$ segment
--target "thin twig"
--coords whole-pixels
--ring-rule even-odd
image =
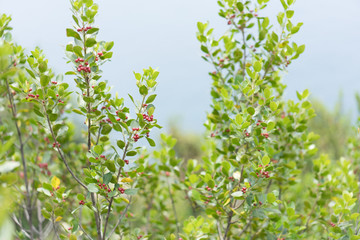
[[[107,214],[105,219],[105,223],[103,232],[103,236],[104,240],[106,236],[107,227],[109,220],[111,209],[114,198],[114,197],[115,196],[111,197],[110,202],[108,208]],[[127,151],[130,144],[130,139],[132,138],[132,134],[134,133],[131,133],[128,139],[129,139],[127,143],[126,144],[123,154],[122,159],[122,161],[124,161],[126,156]],[[141,105],[139,106],[138,113],[140,113],[136,115],[138,115],[141,113],[145,99],[147,95],[144,95],[142,101]],[[118,182],[121,174],[122,168],[123,167],[120,167],[117,174],[116,182]],[[138,120],[139,117],[138,116],[136,120]]]
[[[252,220],[253,217],[251,216],[248,222],[241,232],[240,231],[239,238],[243,235],[241,234],[244,234],[248,228],[251,224]]]
[[[121,222],[130,205],[131,204],[132,196],[131,196],[129,200],[129,202],[126,207],[123,213],[119,219],[115,226],[109,234],[108,238],[106,239],[109,240],[111,236],[114,232],[117,227]]]
[[[52,137],[54,140],[56,144],[56,147],[61,158],[67,169],[72,176],[81,186],[87,190],[88,190],[86,185],[79,179],[78,179],[74,173],[70,168],[66,159],[59,146],[58,147],[58,143],[50,121],[49,116],[47,113],[45,104],[43,104],[44,110],[44,112],[46,117],[50,132],[51,132]]]
[[[17,113],[16,106],[14,101],[13,96],[10,90],[9,83],[7,79],[4,80],[6,80],[7,92],[10,104],[10,106],[14,120],[19,141],[20,145],[19,147],[20,149],[21,159],[23,168],[24,178],[26,193],[25,195],[27,204],[26,210],[27,210],[29,217],[30,235],[32,240],[34,238],[33,233],[32,214],[31,197],[30,199],[29,185],[27,173],[27,166],[25,158],[24,147],[24,145],[20,128],[17,122]]]

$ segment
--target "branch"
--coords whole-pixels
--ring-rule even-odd
[[[111,236],[114,232],[117,227],[121,222],[130,205],[131,204],[132,196],[131,196],[129,200],[129,202],[126,207],[122,215],[119,219],[112,231],[110,233],[107,239],[108,240],[109,240]]]
[[[27,166],[25,158],[24,149],[24,144],[22,139],[22,135],[20,129],[20,128],[17,122],[17,112],[12,93],[11,93],[8,80],[6,78],[6,83],[8,98],[9,98],[10,106],[14,120],[15,125],[20,145],[19,147],[20,151],[22,164],[23,168],[24,178],[26,193],[26,200],[27,204],[26,211],[28,212],[29,218],[28,223],[29,221],[31,239],[33,239],[34,238],[33,233],[32,214],[31,197],[30,199],[29,185],[27,173]]]
[[[45,104],[44,102],[43,104],[44,112],[46,117],[50,132],[51,132],[52,137],[56,143],[56,147],[62,160],[66,167],[69,172],[72,176],[81,186],[87,190],[88,190],[86,185],[78,178],[76,177],[74,173],[70,168],[66,159],[65,158],[64,154],[62,153],[60,148],[57,143],[56,137],[53,130]]]
[[[241,232],[240,232],[239,237],[239,239],[244,232],[245,234],[245,232],[251,224],[252,220],[253,217],[251,216],[248,222]]]
[[[111,209],[114,198],[114,197],[115,196],[111,197],[107,213],[104,228],[103,232],[103,236],[105,239],[106,230],[107,232],[107,227],[109,220]],[[130,142],[133,133],[131,132],[130,136],[129,134],[128,142],[127,142],[123,153],[122,160],[123,162],[125,159],[126,155]],[[138,113],[140,113],[136,115],[138,115],[141,113],[145,99],[147,95],[144,95],[142,101],[141,105],[139,106]],[[122,167],[120,167],[117,176],[116,180],[117,184],[120,177],[122,169]],[[137,117],[136,121],[137,121],[139,117]]]

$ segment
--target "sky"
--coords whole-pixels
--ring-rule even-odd
[[[155,117],[159,119],[160,125],[167,126],[170,119],[176,122],[186,131],[199,133],[204,131],[203,123],[206,119],[206,111],[210,110],[210,92],[211,80],[207,72],[213,71],[210,65],[201,59],[200,45],[196,39],[196,23],[209,21],[211,27],[215,28],[217,33],[225,32],[227,28],[226,21],[218,16],[218,7],[215,0],[135,0],[128,1],[115,0],[95,1],[99,4],[99,12],[95,25],[101,28],[97,39],[115,42],[113,59],[103,67],[103,79],[109,80],[109,84],[113,86],[113,93],[117,92],[130,103],[126,93],[137,95],[133,71],[139,72],[150,66],[159,70]],[[360,0],[298,0],[295,5],[294,22],[304,22],[303,27],[293,40],[300,44],[306,44],[306,49],[299,59],[291,64],[283,80],[288,87],[285,93],[286,99],[296,99],[296,91],[310,90],[313,97],[322,101],[329,107],[333,107],[341,90],[344,95],[344,110],[355,112],[356,107],[354,93],[360,90],[360,79],[357,71],[360,67],[359,52]],[[73,26],[69,1],[65,0],[0,0],[0,14],[5,13],[12,16],[13,35],[15,40],[30,51],[37,46],[43,49],[49,60],[49,65],[58,73],[64,73],[71,70],[71,65],[65,63],[64,47],[71,40],[66,37],[65,29]],[[259,13],[274,18],[281,9],[280,0],[270,0],[268,10]],[[73,79],[68,75],[64,80],[73,84]]]

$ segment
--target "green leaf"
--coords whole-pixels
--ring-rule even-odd
[[[197,22],[197,26],[200,33],[202,34],[204,32],[205,28],[203,23],[199,22]]]
[[[109,52],[105,53],[102,57],[102,59],[107,59],[112,57],[113,53],[114,52]]]
[[[197,182],[198,178],[198,176],[194,174],[191,174],[189,177],[190,183],[193,184]]]
[[[267,199],[268,203],[272,203],[276,201],[276,198],[274,194],[272,193],[268,193],[267,195]]]
[[[305,50],[305,45],[302,45],[298,47],[296,51],[297,54],[300,54],[304,52]]]
[[[58,114],[49,114],[49,118],[51,122],[56,121],[58,117]]]
[[[112,129],[112,128],[109,124],[105,124],[107,125],[104,125],[101,131],[101,134],[106,135],[110,133]]]
[[[40,78],[40,82],[43,87],[47,86],[49,84],[50,80],[49,76],[45,75],[42,75]]]
[[[272,131],[270,130],[274,129],[275,125],[275,123],[273,122],[269,122],[267,126],[267,131]]]
[[[77,16],[76,18],[73,14],[72,17],[73,19],[77,25],[77,26],[81,26],[79,24],[79,20],[77,18]]]
[[[270,109],[273,111],[277,110],[278,107],[276,102],[271,102],[270,105]]]
[[[224,174],[228,174],[231,166],[230,167],[230,163],[226,161],[224,161],[221,163],[222,167],[222,171]]]
[[[136,80],[139,80],[140,81],[142,76],[141,75],[140,73],[135,73],[134,71],[134,73]]]
[[[72,111],[78,114],[83,115],[84,115],[84,113],[77,109],[72,109]]]
[[[235,118],[235,120],[238,125],[242,124],[243,120],[243,118],[241,114],[239,113],[238,113]]]
[[[148,110],[148,114],[149,116],[153,115],[154,111],[154,107],[150,107]]]
[[[35,79],[36,78],[35,75],[32,70],[31,70],[27,68],[26,69],[27,73],[28,72],[31,77]]]
[[[263,165],[265,165],[269,164],[270,160],[270,159],[266,154],[264,157],[263,155],[262,161]]]
[[[207,183],[210,188],[214,188],[215,186],[215,182],[213,180],[209,180]]]
[[[147,98],[146,103],[149,104],[147,103],[152,103],[155,99],[157,95],[156,94],[152,94],[154,95],[151,95]]]
[[[94,148],[95,153],[97,154],[101,154],[103,150],[102,146],[100,145],[96,145]]]
[[[148,142],[150,146],[155,147],[156,146],[155,141],[150,138],[147,137],[146,139]]]
[[[255,71],[258,72],[260,72],[262,68],[262,63],[260,61],[256,61],[253,66]]]
[[[39,66],[39,70],[42,74],[43,73],[47,70],[47,63],[48,62],[44,61],[40,63]]]
[[[266,99],[270,97],[271,95],[271,89],[270,88],[266,88],[264,91],[264,95]]]
[[[235,192],[234,192],[230,195],[232,196],[236,198],[236,197],[240,197],[243,196],[243,192],[239,191]]]
[[[303,106],[301,107],[306,109],[311,107],[311,103],[308,101],[304,101],[301,106]]]
[[[148,94],[148,90],[146,86],[144,85],[142,85],[139,89],[139,93],[142,95],[147,95]]]
[[[284,0],[280,0],[281,3],[284,9],[287,10],[288,6],[286,4]]]
[[[47,219],[50,219],[51,217],[50,213],[49,213],[44,209],[42,209],[41,212],[43,216]]]
[[[111,180],[112,178],[112,173],[110,172],[108,173],[106,173],[103,177],[103,183],[107,185]]]
[[[116,169],[115,165],[113,161],[107,161],[105,164],[105,166],[110,170],[108,171],[115,172],[116,170]]]
[[[238,2],[237,4],[236,2],[236,6],[241,13],[244,9],[244,6],[241,2]]]
[[[126,189],[125,192],[125,194],[130,195],[136,195],[138,190],[139,189]]]
[[[79,40],[81,40],[81,37],[80,36],[75,30],[71,29],[66,29],[66,33],[67,37],[73,37]]]
[[[135,151],[131,151],[127,152],[126,156],[134,156],[138,153]]]
[[[99,191],[97,185],[96,187],[95,183],[91,183],[87,185],[88,191],[90,192],[94,192],[95,193]]]
[[[98,32],[99,30],[99,28],[92,28],[86,31],[88,32],[85,33],[89,34],[93,34]]]
[[[118,140],[117,142],[117,146],[121,149],[123,149],[125,147],[125,143],[121,140]]]
[[[83,55],[82,51],[83,51],[81,47],[79,46],[74,46],[73,49],[73,51],[77,56],[82,57],[83,57]]]
[[[247,108],[247,112],[251,115],[254,115],[255,111],[256,110],[252,107],[248,107],[250,108]]]
[[[88,38],[87,40],[86,38],[85,46],[87,47],[91,47],[95,45],[97,43],[95,39],[93,38]]]
[[[112,40],[111,42],[107,42],[105,45],[105,49],[106,51],[110,51],[113,47],[114,46],[114,42]]]
[[[79,201],[83,200],[84,201],[85,200],[85,196],[83,194],[79,193],[78,195],[77,193],[77,198]]]
[[[294,14],[294,11],[292,10],[287,10],[286,13],[287,18],[291,18]]]
[[[201,50],[204,52],[208,54],[209,52],[207,47],[203,45],[201,45]]]

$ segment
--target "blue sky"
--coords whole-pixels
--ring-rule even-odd
[[[96,25],[100,27],[98,40],[115,41],[113,60],[104,66],[104,76],[119,94],[127,98],[127,92],[136,95],[135,81],[133,75],[133,70],[138,72],[149,66],[159,69],[160,73],[155,112],[161,124],[166,126],[170,119],[176,119],[185,130],[202,133],[206,114],[205,111],[209,109],[211,80],[206,72],[212,70],[208,64],[201,59],[201,52],[195,36],[197,21],[209,21],[219,34],[227,29],[226,21],[217,16],[218,8],[215,0],[134,0],[130,1],[108,0],[98,2],[100,7]],[[293,40],[306,46],[305,53],[289,67],[284,81],[288,86],[285,97],[296,99],[296,92],[308,88],[313,95],[331,107],[335,102],[341,89],[344,94],[345,109],[355,111],[354,93],[360,90],[360,82],[358,70],[360,66],[359,53],[360,0],[298,0],[295,5],[294,22],[304,22],[302,29]],[[57,1],[51,0],[0,0],[1,12],[12,15],[13,34],[17,42],[30,50],[37,46],[43,48],[51,64],[57,73],[64,73],[72,67],[66,64],[64,57],[64,47],[70,40],[65,35],[65,29],[72,26],[70,3],[66,0]],[[278,0],[270,0],[269,7],[263,14],[274,17],[282,9]],[[72,79],[67,77],[65,80],[72,84]]]

